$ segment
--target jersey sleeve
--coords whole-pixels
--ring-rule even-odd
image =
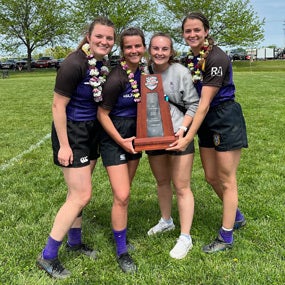
[[[57,73],[55,84],[54,91],[59,94],[66,97],[72,97],[78,85],[86,75],[86,73],[88,66],[86,59],[81,55],[75,52],[69,55],[62,63]]]

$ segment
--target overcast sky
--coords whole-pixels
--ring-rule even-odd
[[[264,28],[265,32],[264,37],[265,37],[264,41],[259,46],[264,46],[275,45],[278,47],[285,47],[285,0],[250,0],[252,6],[253,6],[254,10],[261,19],[265,17],[265,24]]]

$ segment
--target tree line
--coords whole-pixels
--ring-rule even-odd
[[[134,26],[139,27],[145,31],[146,35],[159,31],[166,32],[172,36],[176,44],[183,45],[181,34],[181,20],[191,11],[202,11],[208,18],[211,25],[210,34],[220,46],[250,46],[264,39],[264,19],[259,18],[248,0],[162,0],[158,1],[154,0],[147,1],[141,0],[66,0],[0,0],[0,49],[11,54],[17,54],[20,48],[25,48],[27,57],[30,61],[32,57],[32,53],[38,48],[62,46],[68,46],[72,43],[77,42],[86,31],[84,30],[97,15],[107,16],[113,21],[116,27],[116,34],[119,35],[125,27]]]

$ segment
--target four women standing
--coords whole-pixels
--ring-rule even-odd
[[[53,105],[53,121],[52,138],[55,164],[61,166],[68,189],[67,199],[57,214],[45,248],[37,261],[38,266],[52,276],[58,278],[66,278],[71,273],[63,267],[58,259],[58,250],[64,237],[68,233],[67,249],[95,257],[95,251],[82,243],[81,234],[82,210],[91,198],[91,176],[98,157],[98,135],[100,131],[100,153],[108,174],[113,194],[113,204],[111,214],[112,229],[116,246],[117,261],[124,272],[131,273],[136,272],[136,266],[128,251],[127,234],[128,205],[131,185],[142,153],[136,153],[132,145],[136,134],[137,103],[140,99],[140,77],[145,71],[140,63],[146,48],[143,32],[136,28],[126,29],[121,35],[120,45],[123,58],[119,65],[112,70],[106,79],[108,68],[104,66],[103,58],[110,52],[114,44],[115,33],[113,24],[107,18],[98,18],[92,24],[87,35],[77,50],[67,57],[57,74]],[[167,150],[147,151],[149,162],[157,184],[161,216],[159,223],[148,231],[148,236],[175,228],[171,215],[172,182],[176,191],[179,212],[181,231],[177,243],[170,252],[170,256],[177,259],[184,258],[192,247],[190,232],[194,210],[194,200],[190,185],[194,151],[193,138],[198,131],[200,154],[206,178],[223,202],[223,222],[216,240],[202,249],[207,253],[231,248],[233,244],[233,229],[245,225],[245,219],[238,209],[236,173],[240,158],[241,148],[247,146],[245,125],[240,106],[235,100],[231,64],[224,52],[215,45],[209,35],[209,23],[202,13],[190,13],[184,20],[182,26],[184,39],[191,49],[188,59],[188,69],[177,63],[173,63],[174,52],[172,40],[168,35],[161,33],[155,34],[150,41],[149,52],[151,59],[150,72],[162,74],[164,91],[169,102],[173,126],[178,140]],[[97,113],[97,103],[101,101],[100,105]]]

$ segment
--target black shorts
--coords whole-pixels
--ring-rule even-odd
[[[227,151],[244,148],[248,148],[248,145],[245,122],[240,104],[234,101],[227,101],[217,106],[210,108],[201,126],[198,131],[199,143],[199,147],[214,148],[218,151]]]
[[[120,146],[102,129],[102,133],[100,143],[100,151],[102,159],[103,164],[106,168],[108,166],[124,164],[131,160],[141,159],[143,153],[132,154],[127,152]],[[136,135],[136,118],[112,117],[112,121],[115,127],[120,134],[124,138],[128,138]]]
[[[67,121],[67,133],[70,146],[73,152],[73,163],[67,167],[83,167],[90,164],[90,160],[95,160],[100,156],[99,151],[99,139],[102,128],[98,120],[92,121],[79,122],[71,121]],[[60,147],[59,142],[55,128],[54,123],[52,123],[52,133],[51,138],[52,142],[53,154],[54,163],[59,166],[63,166],[58,162],[58,152]]]
[[[145,151],[147,155],[154,156],[168,154],[168,155],[179,156],[189,154],[193,154],[195,152],[194,143],[194,139],[187,147],[184,151],[169,151],[162,149],[164,150],[153,150]]]

